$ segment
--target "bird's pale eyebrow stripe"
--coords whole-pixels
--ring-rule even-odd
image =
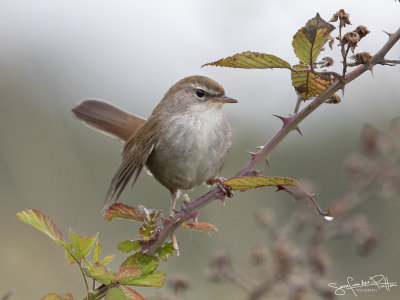
[[[205,86],[194,83],[192,83],[191,86],[195,89],[201,89],[206,92],[207,95],[215,95],[218,93],[215,90],[211,89],[209,89],[206,87]]]

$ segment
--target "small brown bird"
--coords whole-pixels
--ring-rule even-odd
[[[130,180],[134,183],[145,166],[157,180],[170,191],[172,198],[170,215],[173,216],[175,204],[179,190],[189,190],[203,183],[215,183],[222,168],[231,145],[231,134],[230,127],[221,109],[223,103],[236,103],[237,100],[227,97],[222,86],[210,78],[202,76],[190,76],[179,81],[170,88],[161,101],[156,107],[147,121],[123,111],[109,104],[95,100],[87,100],[72,109],[75,116],[83,121],[89,126],[125,141],[122,153],[122,161],[112,180],[106,196],[103,210],[107,208],[112,201],[116,201]]]

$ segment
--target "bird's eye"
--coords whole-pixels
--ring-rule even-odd
[[[206,94],[204,90],[200,89],[197,89],[195,92],[197,97],[200,98],[204,98],[205,94]]]

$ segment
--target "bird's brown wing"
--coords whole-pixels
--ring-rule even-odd
[[[127,141],[139,128],[143,126],[146,120],[128,113],[112,105],[102,101],[96,100],[86,100],[81,103],[72,109],[73,114],[91,128],[120,139],[123,141]]]
[[[153,150],[157,142],[157,123],[154,118],[149,118],[149,120],[138,130],[136,134],[129,139],[125,144],[122,153],[122,161],[114,176],[113,177],[105,199],[103,211],[105,211],[113,200],[116,201],[130,180],[132,179],[132,185],[135,183],[146,162]]]

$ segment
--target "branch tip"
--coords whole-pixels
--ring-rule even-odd
[[[390,33],[384,30],[381,30],[386,34],[387,34],[389,39],[393,36],[393,33]]]

